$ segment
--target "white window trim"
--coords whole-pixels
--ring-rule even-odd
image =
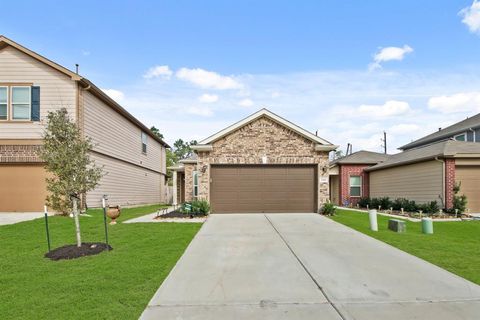
[[[464,138],[463,142],[464,140],[466,143],[467,139],[467,133],[465,132],[454,136],[454,140],[459,141],[463,141],[461,140],[457,140],[457,137],[463,136]]]
[[[148,148],[148,135],[144,132],[142,130],[141,135],[141,150],[143,154],[147,154]],[[145,145],[145,152],[143,149],[143,145]],[[145,139],[145,144],[144,141],[144,137]]]
[[[192,184],[193,188],[192,192],[193,198],[197,198],[199,189],[198,191],[199,186],[198,181],[198,172],[199,171],[195,170],[193,171],[192,172]],[[195,183],[195,175],[197,175],[197,180],[195,185]],[[197,190],[197,194],[195,194],[195,187]]]
[[[6,88],[7,97],[6,102],[6,119],[0,119],[0,121],[9,121],[9,103],[10,92],[9,91],[9,86],[0,86],[0,88]]]
[[[362,197],[363,191],[363,186],[362,188],[363,182],[363,177],[360,175],[352,175],[350,176],[349,177],[349,197],[359,198]],[[360,188],[360,192],[359,196],[352,196],[351,193],[351,187],[358,187]],[[361,184],[352,186],[351,183],[351,177],[359,177],[360,179],[360,183]]]
[[[10,87],[11,93],[10,103],[11,113],[11,121],[25,122],[26,121],[32,121],[31,118],[31,111],[32,107],[31,100],[31,86],[12,86]],[[15,88],[28,88],[29,92],[29,103],[28,101],[29,107],[29,118],[27,119],[14,119],[14,112],[13,93],[13,89]],[[16,103],[19,104],[26,104],[24,103]]]

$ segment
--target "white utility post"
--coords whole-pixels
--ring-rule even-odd
[[[177,204],[177,171],[174,170],[173,173],[173,180],[172,197],[173,197],[172,201],[172,205],[176,206]]]

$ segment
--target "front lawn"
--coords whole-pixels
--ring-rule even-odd
[[[426,235],[421,233],[421,223],[406,221],[407,225],[407,233],[396,233],[388,230],[387,226],[389,217],[378,215],[378,220],[379,232],[374,232],[369,229],[369,222],[367,214],[343,209],[337,209],[336,215],[331,218],[336,221],[391,245],[439,266],[449,271],[465,278],[480,285],[480,221],[444,222],[434,222],[434,235]]]
[[[0,226],[0,312],[2,319],[137,319],[140,315],[157,289],[175,264],[201,226],[193,223],[157,223],[119,224],[109,227],[109,241],[114,250],[94,256],[85,257],[75,260],[51,261],[43,257],[47,249],[43,218],[11,225]],[[61,217],[49,217],[52,245],[52,249],[67,244],[75,243],[74,223],[71,218]],[[88,210],[92,217],[81,217],[82,242],[104,242],[103,217],[101,210]],[[160,207],[156,205],[122,210],[122,215],[117,221],[121,221],[153,212]]]

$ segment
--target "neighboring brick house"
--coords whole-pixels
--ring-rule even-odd
[[[184,200],[203,199],[210,201],[213,213],[246,212],[317,212],[329,197],[328,168],[328,155],[336,146],[265,109],[263,109],[207,138],[194,147],[197,158],[187,160],[173,168],[176,185],[184,179],[185,190]],[[174,199],[181,200],[181,196],[176,195]]]
[[[356,205],[360,197],[369,197],[369,178],[368,173],[364,171],[364,169],[382,162],[388,158],[388,155],[379,153],[362,150],[332,161],[330,164],[330,199],[332,203],[344,206]]]
[[[165,197],[164,190],[166,171],[166,143],[155,135],[144,125],[87,79],[0,35],[0,212],[17,211],[42,211],[46,195],[45,170],[38,156],[38,152],[42,145],[42,138],[48,112],[66,108],[71,118],[79,127],[83,136],[93,139],[94,146],[90,152],[91,158],[99,165],[104,167],[105,175],[96,189],[83,196],[84,202],[90,207],[99,207],[103,194],[108,194],[110,204],[129,205],[164,202]]]

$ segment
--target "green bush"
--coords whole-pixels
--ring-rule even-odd
[[[379,204],[381,207],[381,208],[386,210],[391,208],[392,206],[392,201],[390,201],[389,197],[383,197],[379,199]]]
[[[191,203],[192,205],[192,212],[195,214],[205,215],[209,214],[210,210],[210,206],[207,200],[195,200]]]
[[[361,197],[358,202],[358,205],[362,208],[367,208],[368,205],[370,208],[370,203],[371,201],[369,197]]]
[[[324,204],[321,210],[321,213],[324,215],[333,216],[335,214],[336,208],[334,204],[329,202]]]
[[[393,209],[399,211],[400,211],[402,207],[406,212],[413,212],[417,211],[418,207],[415,201],[406,199],[404,198],[396,198],[392,204]]]
[[[378,207],[380,204],[380,202],[378,198],[371,198],[370,201],[370,208],[373,209],[378,209]]]
[[[467,202],[468,204],[467,198],[464,194],[462,195],[458,195],[460,191],[461,184],[459,183],[453,187],[454,196],[453,201],[453,207],[451,208],[447,208],[446,212],[454,215],[457,208],[459,214],[464,213],[466,210]]]

